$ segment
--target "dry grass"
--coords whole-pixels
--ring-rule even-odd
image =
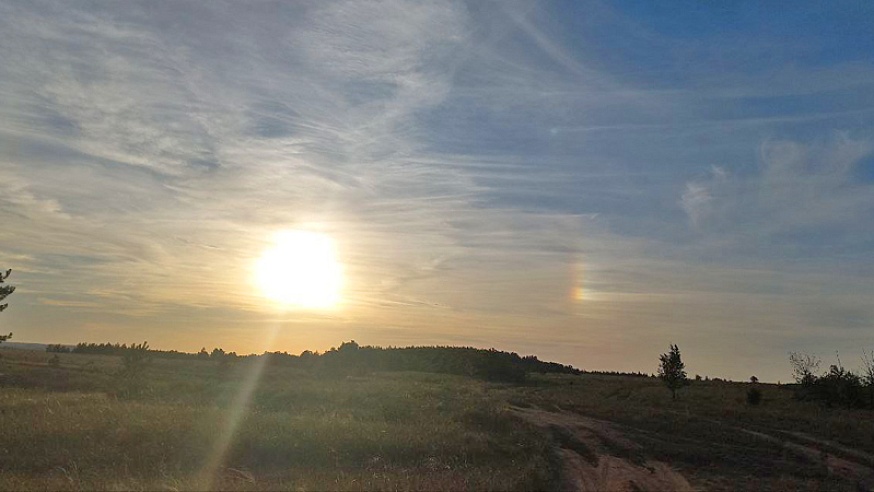
[[[321,379],[282,368],[268,368],[242,417],[212,487],[245,490],[283,489],[306,490],[459,490],[544,488],[553,478],[549,466],[550,442],[533,429],[517,425],[501,400],[491,397],[486,384],[463,378],[422,374],[378,374],[351,379]],[[64,489],[182,490],[204,488],[201,472],[222,432],[227,431],[234,399],[249,368],[243,365],[222,376],[209,361],[160,361],[149,368],[135,392],[113,374],[119,368],[113,359],[63,354],[61,369],[38,365],[48,355],[20,354],[8,350],[3,351],[0,403],[5,430],[0,439],[0,489]]]
[[[836,476],[825,464],[828,455],[849,457],[835,444],[874,455],[874,411],[822,407],[815,403],[795,401],[791,387],[758,384],[764,396],[760,405],[750,406],[746,401],[747,383],[711,382],[695,382],[681,390],[678,401],[672,401],[669,391],[656,379],[607,376],[543,376],[534,380],[526,387],[506,391],[506,398],[511,402],[525,406],[567,411],[616,423],[626,435],[642,445],[648,458],[667,462],[683,471],[697,487],[715,490],[846,490],[867,489],[855,480]],[[812,453],[798,453],[784,443],[811,444],[794,436],[791,432],[802,432],[817,441],[830,441],[832,445],[812,445]],[[860,463],[865,466],[874,467],[864,459]],[[775,439],[762,439],[763,434]]]
[[[268,367],[264,372],[210,486],[227,490],[506,490],[549,489],[559,484],[557,460],[559,440],[515,418],[512,406],[576,413],[613,422],[627,437],[641,445],[646,458],[670,463],[688,477],[694,486],[716,490],[750,489],[773,490],[851,490],[859,485],[833,476],[820,458],[790,452],[777,441],[762,440],[747,430],[790,439],[789,430],[874,455],[874,412],[831,408],[795,401],[789,388],[762,384],[763,403],[750,407],[746,402],[747,383],[696,382],[681,390],[677,402],[656,379],[607,376],[532,376],[525,385],[492,384],[461,377],[419,373],[377,373],[350,378],[326,378],[284,367]],[[60,354],[60,368],[47,365],[51,354],[0,349],[0,413],[5,428],[0,436],[0,490],[192,490],[205,488],[203,469],[233,414],[233,404],[251,367],[244,362],[223,370],[214,362],[198,360],[155,360],[137,379],[121,378],[118,357]],[[842,452],[833,446],[823,448],[823,454]]]

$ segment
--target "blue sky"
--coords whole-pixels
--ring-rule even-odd
[[[70,2],[0,2],[0,264],[18,287],[1,322],[20,342],[147,341],[154,347],[196,351],[203,346],[246,352],[259,350],[265,327],[281,323],[278,350],[326,349],[348,339],[379,345],[461,344],[512,350],[589,369],[652,371],[670,342],[679,344],[690,372],[738,379],[788,380],[787,351],[804,349],[831,361],[836,350],[850,368],[863,347],[874,348],[874,36],[870,35],[874,9],[864,2],[508,2],[128,3]],[[252,285],[251,268],[274,234],[290,228],[328,233],[336,243],[347,277],[342,310],[275,312]]]

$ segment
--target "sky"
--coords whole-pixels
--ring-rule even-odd
[[[261,352],[268,329],[280,328],[271,351],[326,350],[352,338],[364,346],[461,345],[512,351],[587,369],[656,372],[659,354],[678,343],[690,375],[789,381],[788,351],[805,351],[856,369],[863,349],[874,349],[874,39],[874,4],[863,2],[390,1],[368,2],[70,2],[0,1],[0,269],[13,268],[9,283],[18,286],[0,320],[0,328],[22,343],[147,342],[154,348],[189,351],[217,347],[240,353]],[[265,298],[253,279],[253,267],[281,231],[315,231],[333,240],[343,273],[342,301],[333,309],[280,308]]]

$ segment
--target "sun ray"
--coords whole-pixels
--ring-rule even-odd
[[[220,471],[224,463],[227,453],[237,433],[239,426],[250,406],[253,393],[257,389],[268,359],[266,352],[272,348],[279,330],[279,324],[273,324],[268,328],[264,341],[264,355],[255,358],[244,378],[239,390],[227,412],[223,423],[220,427],[211,451],[200,470],[197,485],[205,490],[215,490],[220,479]]]

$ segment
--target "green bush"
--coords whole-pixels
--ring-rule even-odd
[[[803,379],[795,394],[796,399],[803,400],[819,401],[830,407],[836,405],[844,406],[848,408],[865,408],[869,402],[865,397],[865,388],[861,377],[852,372],[837,365],[832,365],[828,373],[818,377],[811,375]]]

